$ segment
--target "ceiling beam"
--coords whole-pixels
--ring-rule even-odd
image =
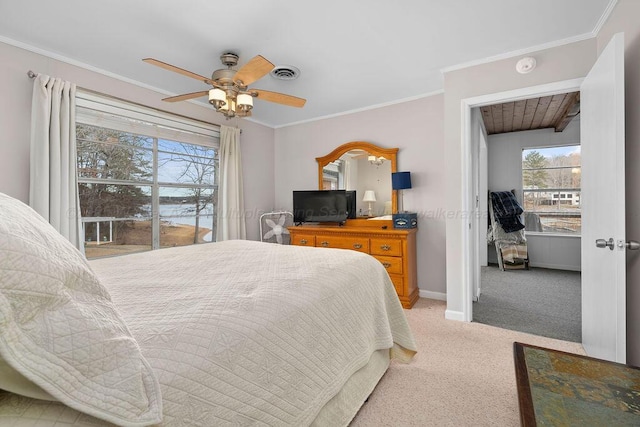
[[[567,95],[569,99],[562,113],[557,116],[559,116],[554,124],[554,128],[555,132],[562,132],[573,118],[579,114],[580,110],[580,92],[574,92]]]

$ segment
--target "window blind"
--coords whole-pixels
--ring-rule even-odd
[[[76,97],[76,122],[111,129],[168,140],[219,148],[219,126],[212,125],[141,106],[83,91],[78,90]]]

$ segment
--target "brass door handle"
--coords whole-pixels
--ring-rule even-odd
[[[392,267],[391,266],[392,264],[388,262],[382,262],[382,265],[386,268]]]
[[[380,246],[381,250],[385,251],[389,251],[391,248],[392,247],[386,244]]]
[[[322,241],[320,244],[322,245],[320,246],[327,247],[329,246],[329,242],[325,241]]]
[[[300,242],[300,244],[305,245],[309,242],[305,239],[301,239]]]
[[[362,248],[362,244],[356,243],[352,245],[354,246],[353,247],[356,249],[360,249]]]

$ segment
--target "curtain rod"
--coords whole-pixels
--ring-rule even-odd
[[[199,122],[205,124],[215,126],[219,128],[221,125],[194,118],[168,111],[159,109],[154,107],[150,107],[146,105],[107,94],[93,90],[82,87],[78,87],[82,90],[94,94],[109,98],[115,100],[132,104],[142,107],[146,108],[150,108],[160,112],[170,114],[187,119]],[[32,71],[33,70],[27,70],[27,76],[32,79],[37,77],[39,74]],[[240,133],[242,133],[242,129],[240,129]]]

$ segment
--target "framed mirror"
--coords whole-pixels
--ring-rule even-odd
[[[320,190],[356,190],[356,211],[358,217],[375,217],[397,213],[397,191],[392,189],[391,180],[391,173],[397,171],[397,156],[398,148],[383,148],[367,142],[355,141],[341,145],[325,156],[316,158],[318,165],[318,184]]]

